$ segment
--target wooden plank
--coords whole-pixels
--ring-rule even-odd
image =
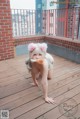
[[[27,102],[35,99],[40,97],[42,94],[42,92],[36,88],[34,88],[32,90],[28,90],[28,93],[26,90],[23,95],[22,93],[22,98],[20,95],[18,99],[11,101],[8,103],[0,107],[0,108],[5,109],[3,108],[8,108],[10,110],[24,104],[24,103],[28,103]],[[79,81],[76,77],[75,80],[73,82],[72,81],[70,85],[69,81],[67,84],[60,87],[57,87],[57,84],[56,86],[56,90],[51,87],[50,88],[52,89],[49,89],[49,92],[52,93],[54,92],[55,97],[56,97],[69,90],[70,90],[78,85],[79,85],[80,82]],[[33,93],[33,90],[34,89],[37,89],[35,90],[34,91]],[[21,100],[24,99],[24,101]],[[63,87],[63,91],[62,89]],[[30,91],[32,92],[29,92]]]
[[[19,79],[19,81],[17,81],[7,86],[3,87],[0,88],[0,99],[4,98],[5,97],[16,93],[24,90],[31,87],[30,82],[29,84],[29,80],[24,80],[26,79],[23,78]]]
[[[3,78],[4,79],[0,80],[0,84],[2,87],[1,83],[2,84],[4,85],[2,86],[7,85],[7,83],[11,82],[11,84],[13,80],[14,82],[13,77],[14,79],[17,78],[18,74],[20,78],[21,77],[24,76],[18,73],[14,75],[9,77]],[[28,73],[26,73],[24,74],[28,77],[32,76]],[[58,71],[55,71],[55,74],[58,74],[56,72]],[[55,68],[55,70],[56,70],[56,69]],[[63,70],[63,69],[62,68],[62,70]],[[59,72],[60,72],[60,71],[59,70]],[[67,72],[66,71],[66,73],[67,73]]]
[[[2,87],[0,89],[0,98],[2,98],[10,95],[18,92],[19,91],[26,89],[26,87],[27,87],[27,88],[31,87],[27,84],[26,80],[27,81],[26,79],[25,81],[23,77],[22,80],[19,81],[19,83],[17,82],[12,83],[14,84],[9,84],[8,86]],[[62,71],[63,73],[65,72],[63,71]],[[61,76],[61,71],[60,74]],[[29,87],[28,87],[26,86],[29,86]],[[74,68],[73,67],[73,69],[74,69]],[[78,69],[78,68],[77,67],[77,69]],[[23,84],[24,84],[24,85],[23,86]],[[14,89],[15,89],[15,90],[14,91]],[[3,94],[3,92],[4,92],[4,93]]]
[[[10,84],[8,83],[11,82],[11,83],[14,82],[13,77],[16,81],[16,79],[18,76],[19,74],[19,77],[22,77],[22,75],[18,73],[17,74],[4,78],[0,80],[0,86],[4,85],[3,86]],[[26,71],[26,76],[28,77],[32,76],[27,72]],[[58,71],[55,71],[55,74],[58,74],[56,72]],[[55,70],[56,70],[56,69],[55,68]],[[60,72],[60,71],[59,70],[59,72]],[[67,72],[66,71],[66,73],[67,73]]]
[[[19,112],[15,113],[15,110],[10,111],[10,119],[14,119],[12,118],[19,119],[29,119],[27,118],[32,119],[34,119],[40,116],[41,115],[42,115],[47,112],[53,109],[59,105],[61,100],[65,97],[65,98],[70,97],[68,98],[73,98],[74,96],[79,94],[80,92],[80,85],[78,86],[75,88],[74,88],[71,90],[55,98],[56,102],[55,104],[51,104],[51,105],[46,103],[42,103],[42,105],[37,104],[39,105],[38,106],[34,108],[30,109],[32,110],[26,111],[26,109],[24,109],[25,112],[21,115],[22,114],[20,114],[22,111],[20,111],[20,113]],[[20,115],[18,117],[14,117],[17,115],[18,115],[18,114]],[[18,109],[23,110],[23,108],[21,107],[21,108]],[[54,98],[54,94],[53,92],[53,96]],[[27,104],[26,107],[27,109]],[[17,109],[16,111],[18,111]]]
[[[0,80],[4,78],[12,76],[17,74],[17,72],[16,71],[11,69],[9,67],[7,68],[8,70],[0,73]]]
[[[68,77],[65,78],[62,74],[61,79],[62,80],[59,80],[57,83],[55,80],[55,82],[52,80],[49,81],[49,87],[50,87],[54,90],[58,89],[56,88],[60,88],[60,87],[65,85],[71,82],[72,81],[76,80],[76,78],[80,77],[80,74],[77,72],[75,72],[72,76],[72,74]],[[12,95],[4,99],[1,100],[0,103],[1,104],[5,103],[6,104],[8,100],[9,103],[9,100],[17,99],[17,96],[15,96],[19,94],[20,96],[20,91],[19,93]],[[25,93],[25,89],[24,91],[21,91],[21,94],[23,97],[22,92]],[[31,82],[31,79],[28,80]],[[60,77],[58,77],[59,79],[60,79]],[[54,88],[53,89],[53,87],[54,87]],[[12,96],[12,99],[11,97]]]
[[[8,67],[8,64],[4,61],[0,61],[0,74],[3,72],[7,71]]]
[[[62,71],[62,74],[60,70],[60,73],[57,72],[56,74],[54,71],[53,76],[53,80],[57,82],[58,81],[62,79],[65,79],[71,76],[74,77],[75,72],[76,73],[80,73],[80,68],[78,67],[79,68],[75,67],[77,68],[73,68],[73,70],[69,71],[65,72],[67,71]],[[51,81],[52,81],[52,80],[51,79]]]
[[[73,68],[67,68],[67,67],[59,69],[56,73],[55,69],[54,68],[53,74],[54,74],[58,76],[61,74],[62,76],[64,73],[68,73],[74,71],[75,71],[79,69],[80,69],[80,66],[74,66],[76,67],[72,66],[71,67]],[[73,71],[71,71],[71,70],[72,70]]]
[[[72,97],[76,95],[80,92],[80,85],[79,87],[80,81],[79,82],[80,74],[80,65],[66,60],[66,59],[58,57],[59,56],[54,56],[55,61],[54,64],[54,69],[53,80],[50,80],[49,83],[49,95],[53,96],[56,100],[57,102],[57,104],[52,105],[51,103],[50,105],[45,103],[41,96],[42,96],[42,94],[41,90],[36,87],[33,87],[30,85],[31,79],[29,80],[25,79],[28,75],[25,63],[25,57],[19,59],[19,58],[13,60],[13,59],[9,61],[9,60],[5,62],[5,66],[3,65],[5,67],[6,65],[6,70],[2,69],[1,72],[6,71],[5,76],[2,75],[2,77],[0,85],[1,86],[0,91],[0,96],[2,96],[0,100],[0,109],[9,109],[10,111],[10,119],[16,118],[27,119],[27,118],[32,119],[37,117],[42,116],[49,111],[54,110],[57,105],[58,107],[59,102],[63,97],[67,97],[67,94]],[[12,74],[11,76],[7,70],[7,65],[8,67],[10,72],[12,72]],[[15,71],[16,73],[16,74],[14,73]],[[31,115],[30,116],[30,117],[27,116]],[[19,78],[18,76],[19,74]],[[9,76],[9,80],[8,78]],[[39,114],[38,112],[39,110]],[[2,66],[2,63],[1,64]],[[72,93],[69,93],[70,92]]]
[[[78,117],[80,116],[80,108],[77,106],[80,106],[80,93],[76,95],[72,98],[68,100],[67,98],[64,98],[66,101],[62,104],[66,103],[64,104],[69,104],[68,106],[70,105],[70,106],[72,107],[66,107],[65,106],[66,110],[72,109],[72,111],[70,111],[72,115],[72,116],[71,115],[72,119],[76,119],[72,117]],[[55,119],[63,119],[70,118],[67,116],[71,114],[66,113],[68,112],[63,110],[65,109],[62,107],[61,109],[61,113],[59,107],[60,105],[57,106],[57,107],[49,111],[43,115],[38,118],[35,119],[42,119],[43,116],[45,119],[47,118],[48,119],[53,119],[53,115]],[[74,103],[72,101],[76,101],[76,103],[72,104]],[[76,110],[76,114],[74,113]],[[71,106],[70,104],[70,101],[71,103]],[[78,110],[77,111],[77,109],[78,109]],[[65,112],[65,113],[64,114],[64,112]],[[75,114],[75,115],[74,116],[74,114]],[[66,116],[63,116],[64,115]]]
[[[5,98],[1,99],[0,100],[0,108],[3,106],[7,105],[6,104],[14,102],[23,97],[28,96],[32,94],[36,94],[38,92],[39,93],[40,90],[36,87],[33,87],[29,88],[25,90],[19,92],[13,95],[11,95]],[[29,99],[28,101],[30,101]],[[38,96],[39,96],[40,95],[38,95]],[[34,96],[34,98],[35,98],[35,97]],[[32,99],[31,98],[31,100],[32,100]]]
[[[63,82],[63,84],[65,84],[65,82],[69,80],[69,81],[71,80],[74,79],[73,77],[76,76],[76,77],[79,77],[79,74],[76,73],[79,73],[79,71],[78,72],[75,72],[75,73],[73,72],[74,74],[72,75],[72,72],[69,72],[68,74],[66,73],[66,75],[62,75],[53,79],[55,80],[55,82],[53,80],[49,81],[49,84],[53,84],[54,83],[54,85],[53,86],[55,87],[54,85],[60,85],[60,83],[59,80],[61,80]],[[58,81],[58,83],[55,83],[56,82]],[[65,79],[65,81],[62,80]],[[70,74],[70,75],[69,75]],[[76,74],[77,74],[77,75]],[[71,77],[70,77],[71,76]],[[67,78],[68,78],[68,79]],[[70,79],[69,79],[70,78]],[[16,82],[17,83],[17,82]],[[62,84],[62,83],[61,84]]]
[[[16,74],[8,77],[6,77],[0,80],[0,85],[3,84],[5,84],[10,81],[10,82],[14,80],[15,79],[17,79],[23,76],[19,74]]]
[[[20,102],[18,101],[15,103],[15,105],[16,103],[15,108],[17,104],[18,104],[19,107],[12,110],[10,111],[13,112],[12,115],[16,116],[20,116],[19,115],[24,113],[28,111],[37,107],[40,107],[38,106],[42,104],[43,106],[45,104],[44,101],[40,101],[40,103],[38,101],[37,105],[38,104],[37,106],[36,103],[39,99],[40,100],[40,98],[36,99],[36,98],[35,96],[36,101],[35,103],[35,101],[31,101],[29,104],[29,107],[28,104],[26,102],[22,105],[20,106],[21,103],[17,103]],[[75,90],[74,87],[75,89],[78,85],[79,84],[80,84],[80,80],[79,79],[77,80],[72,83],[62,87],[50,93],[52,94],[49,95],[54,95],[55,98],[58,97],[63,94],[63,96],[65,92],[65,94],[70,90]],[[26,95],[25,100],[27,100],[27,96]],[[15,113],[17,111],[16,115]],[[78,86],[80,87],[80,85]],[[68,89],[69,89],[69,90],[68,91]],[[39,95],[40,97],[40,94]],[[30,98],[31,98],[31,97],[30,96]],[[14,103],[14,102],[13,101],[13,103]],[[33,104],[35,105],[32,105]],[[31,106],[30,107],[30,105],[31,105]],[[12,107],[12,106],[11,105],[11,107]],[[16,117],[14,117],[14,118],[15,118]],[[15,115],[14,115],[14,114],[15,114]]]
[[[16,82],[16,83],[23,79],[24,78],[26,80],[32,76],[28,75],[27,74],[27,79],[21,75],[19,74],[14,75],[9,77],[3,78],[5,79],[1,81],[0,84],[0,88],[6,86],[11,85],[11,84]]]
[[[80,119],[80,103],[75,107],[72,109],[76,110],[74,108],[78,107],[78,109],[76,113],[76,114],[73,115],[69,117],[64,116],[64,115],[57,118],[60,119],[64,119],[68,118],[73,119]],[[79,98],[78,101],[80,98],[80,96]],[[74,98],[75,98],[75,97],[74,96]]]

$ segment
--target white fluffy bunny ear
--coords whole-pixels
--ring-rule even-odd
[[[37,46],[33,43],[30,43],[28,46],[28,51],[30,51],[30,52],[34,50],[36,47]]]
[[[40,43],[40,49],[45,52],[46,52],[46,51],[48,47],[46,43],[42,43],[41,45]]]

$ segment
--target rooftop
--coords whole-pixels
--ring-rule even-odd
[[[53,79],[51,80],[49,80],[49,95],[53,97],[55,101],[55,103],[53,104],[48,104],[43,100],[42,95],[41,88],[35,87],[31,85],[32,79],[31,81],[31,76],[27,70],[25,63],[25,61],[27,56],[23,55],[25,56],[19,56],[13,59],[1,61],[0,64],[0,110],[4,109],[9,110],[10,114],[10,119],[53,119],[53,115],[54,115],[54,119],[66,119],[67,116],[69,116],[78,118],[80,115],[80,64],[75,63],[61,57],[54,55],[54,60],[55,60],[54,64]],[[67,101],[64,103],[65,102],[62,103],[63,100]],[[63,107],[62,105],[63,103]],[[68,110],[68,114],[67,112]]]
[[[9,119],[64,119],[80,119],[80,9],[79,7],[75,8],[74,7],[69,9],[59,9],[43,11],[39,10],[36,12],[35,10],[19,9],[12,9],[11,11],[10,5],[10,1],[8,0],[0,0],[0,55],[0,119],[5,119],[2,116],[8,119],[8,113],[7,113],[9,110],[10,115]],[[17,55],[17,51],[19,51],[18,54],[21,53],[27,53],[27,45],[32,42],[36,43],[39,42],[46,42],[48,45],[48,52],[52,53],[54,56],[55,63],[54,61],[53,79],[49,81],[49,96],[53,97],[55,101],[54,104],[50,104],[46,103],[43,99],[41,88],[41,86],[37,87],[32,86],[31,83],[32,81],[31,76],[27,70],[25,63],[26,57],[27,59],[27,54],[22,56],[15,56]],[[5,109],[7,112],[4,113]]]

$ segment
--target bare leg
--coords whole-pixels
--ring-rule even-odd
[[[54,100],[52,98],[48,97],[48,82],[46,78],[46,81],[41,81],[43,90],[43,94],[44,96],[45,102],[50,103],[54,103]]]
[[[48,65],[44,63],[44,67],[43,71],[42,75],[43,73],[41,83],[42,85],[44,98],[46,102],[50,103],[54,103],[54,100],[52,98],[48,97],[48,83],[47,79],[48,73]]]
[[[52,70],[48,70],[48,80],[51,80],[52,78]]]
[[[35,74],[32,70],[31,72],[32,78],[35,85],[38,86],[38,80],[37,82]]]

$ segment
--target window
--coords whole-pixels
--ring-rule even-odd
[[[38,23],[38,27],[40,27],[40,23]]]
[[[37,8],[41,8],[41,4],[38,4]]]
[[[55,15],[52,13],[50,13],[50,17],[53,17]]]
[[[38,18],[40,18],[40,14],[38,14]]]
[[[50,27],[53,27],[53,23],[50,23]]]
[[[50,3],[50,6],[54,6],[54,2],[52,0]]]
[[[43,2],[42,6],[44,7],[45,6]]]

